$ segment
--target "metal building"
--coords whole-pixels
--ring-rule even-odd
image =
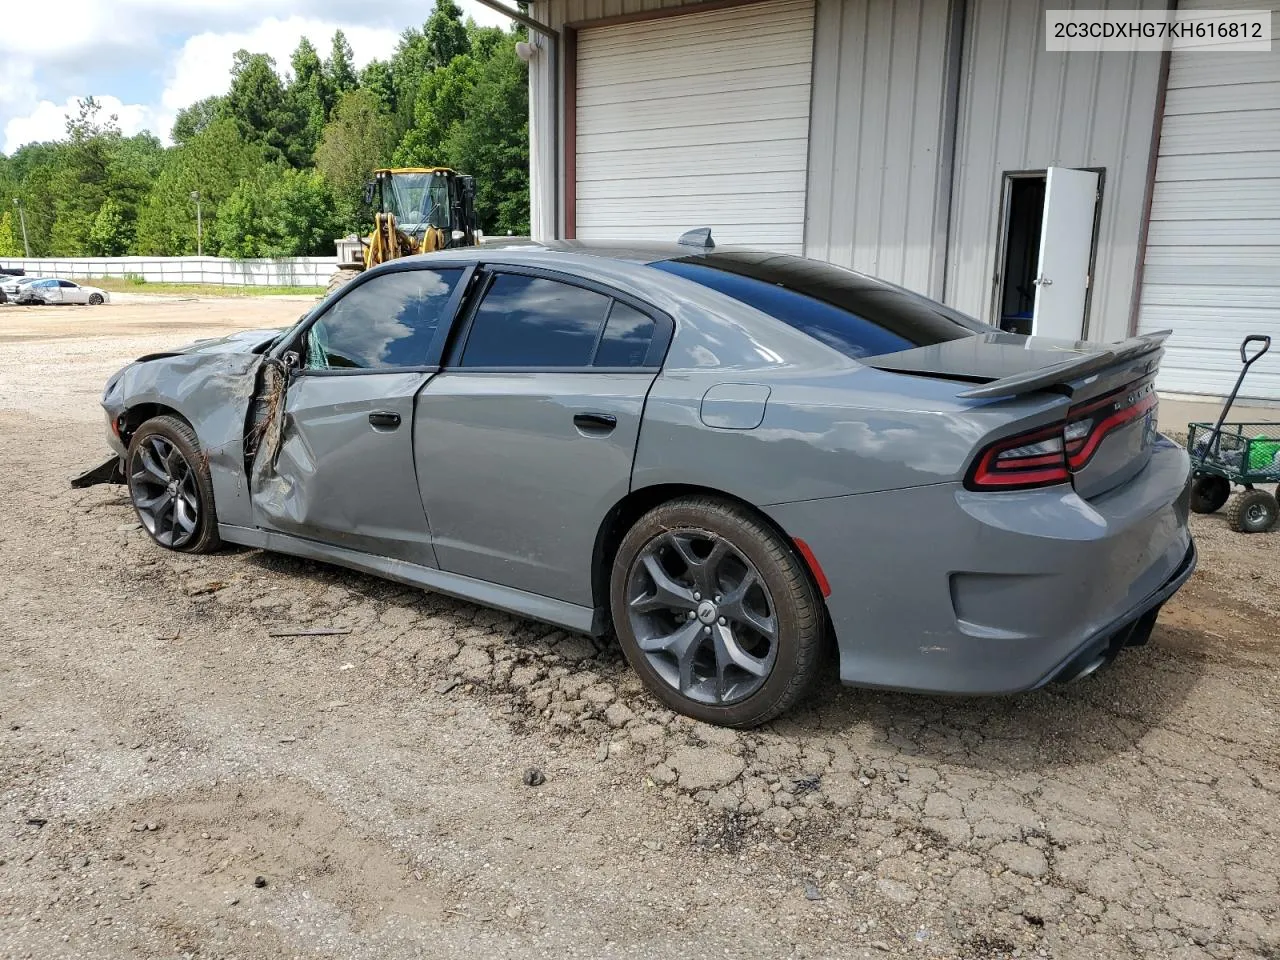
[[[1161,386],[1166,392],[1223,393],[1237,343],[1246,332],[1280,332],[1280,53],[1053,53],[1045,51],[1045,10],[1066,3],[1029,0],[531,0],[530,16],[550,32],[533,38],[530,53],[533,230],[537,237],[669,239],[694,226],[712,226],[716,239],[802,254],[859,269],[923,292],[1006,329],[1102,340],[1118,340],[1140,329],[1174,328]],[[1280,356],[1250,382],[1252,396],[1280,400]],[[1167,0],[1105,0],[1077,8],[1164,10]],[[1181,0],[1179,8],[1239,9],[1238,0]]]

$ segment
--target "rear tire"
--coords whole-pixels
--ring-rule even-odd
[[[136,431],[130,440],[125,470],[130,497],[143,527],[157,544],[171,550],[188,553],[209,553],[221,546],[209,465],[189,424],[173,416],[160,416],[147,421]]]
[[[1222,477],[1214,475],[1205,475],[1196,478],[1193,484],[1190,505],[1192,511],[1199,514],[1211,514],[1220,509],[1231,496],[1231,485],[1229,481]]]
[[[715,497],[686,497],[660,505],[638,520],[621,542],[611,573],[610,603],[615,628],[625,656],[653,694],[671,709],[705,722],[741,729],[760,725],[787,710],[809,691],[821,666],[825,618],[823,604],[806,567],[786,540],[743,506]]]
[[[325,293],[325,297],[342,287],[361,274],[363,270],[350,267],[341,267],[331,277],[329,281]]]
[[[1233,499],[1228,509],[1227,517],[1228,523],[1233,530],[1243,533],[1262,533],[1271,529],[1280,515],[1280,504],[1271,493],[1260,489],[1252,489],[1242,492]]]

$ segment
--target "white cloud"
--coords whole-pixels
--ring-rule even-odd
[[[388,0],[353,15],[350,0],[88,0],[59,0],[55,2],[5,4],[4,25],[0,32],[0,122],[6,154],[25,143],[62,136],[66,114],[87,90],[105,87],[104,76],[128,77],[135,87],[151,73],[151,84],[164,84],[147,103],[124,103],[110,91],[98,97],[120,116],[121,128],[128,134],[146,127],[165,140],[177,111],[206,96],[226,91],[233,52],[241,48],[271,54],[283,74],[300,37],[306,35],[325,58],[335,29],[342,29],[350,41],[357,66],[391,55],[400,33],[407,27],[423,25],[432,7],[420,0]],[[474,0],[458,0],[464,14],[485,25],[507,26],[509,19]],[[175,47],[174,36],[187,38]]]

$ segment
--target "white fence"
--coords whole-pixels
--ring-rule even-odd
[[[41,259],[0,258],[0,267],[24,269],[28,275],[73,279],[138,276],[149,282],[194,283],[248,286],[326,286],[338,262],[337,257],[313,257],[237,260],[223,257],[186,257],[45,258]]]

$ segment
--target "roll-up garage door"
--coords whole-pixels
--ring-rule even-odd
[[[1175,51],[1172,55],[1152,205],[1140,314],[1142,332],[1173,328],[1157,385],[1167,392],[1218,395],[1228,394],[1239,369],[1238,343],[1248,334],[1268,334],[1278,339],[1271,353],[1251,369],[1240,396],[1280,401],[1280,52]],[[1242,9],[1234,0],[1182,0],[1178,10]],[[1273,18],[1280,23],[1280,7],[1272,2]]]
[[[577,50],[576,123],[576,232],[579,239],[673,240],[687,229],[710,225],[717,242],[737,243],[799,254],[803,247],[814,7],[813,0],[783,0],[628,24],[580,29]]]

